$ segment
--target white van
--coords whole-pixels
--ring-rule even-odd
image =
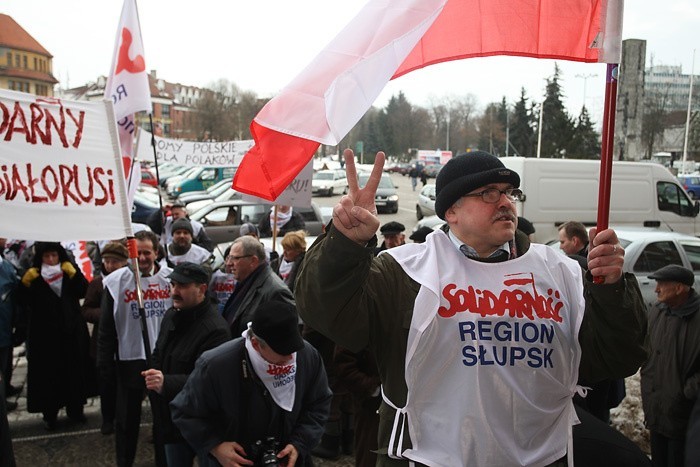
[[[536,230],[535,237],[537,242],[545,242],[558,237],[558,226],[569,220],[579,221],[588,226],[596,226],[599,182],[600,162],[596,160],[544,159],[516,157],[500,158],[505,166],[517,172],[521,178],[521,188],[525,194],[524,201],[518,203],[518,213],[533,223]],[[658,164],[642,162],[617,162],[613,162],[609,224],[619,226],[654,227],[700,237],[700,226],[697,218],[700,205],[689,197],[677,180],[667,169]]]

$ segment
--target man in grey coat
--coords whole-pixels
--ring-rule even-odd
[[[224,307],[223,316],[229,323],[233,339],[239,336],[247,329],[247,323],[251,321],[253,313],[263,303],[275,300],[294,304],[294,295],[284,283],[271,269],[267,262],[264,247],[257,239],[249,236],[244,236],[236,239],[232,245],[226,261],[231,263],[234,277],[237,282],[236,288],[227,301]]]
[[[654,466],[684,466],[685,437],[691,411],[698,396],[700,381],[700,297],[692,287],[695,280],[693,271],[678,265],[668,265],[658,270],[648,277],[657,281],[656,292],[658,300],[649,313],[650,357],[641,369],[641,387],[645,422],[650,431],[651,451]]]

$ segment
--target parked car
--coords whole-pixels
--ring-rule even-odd
[[[681,265],[695,271],[695,290],[700,286],[700,239],[693,236],[650,228],[613,227],[625,252],[623,271],[633,273],[636,277],[640,287],[645,304],[649,308],[657,301],[655,291],[656,281],[647,277],[650,274],[664,266],[671,264]],[[558,240],[551,240],[548,245],[560,251]]]
[[[413,227],[412,232],[414,232],[423,227],[428,227],[434,230],[440,228],[446,222],[441,219],[436,215],[430,215],[432,216],[427,216],[417,222],[415,226]]]
[[[378,212],[385,212],[394,213],[398,212],[399,202],[398,192],[396,187],[388,174],[383,173],[377,188],[375,199],[375,204]],[[363,188],[366,184],[370,176],[369,173],[364,172],[359,174],[358,175],[359,187]]]
[[[677,178],[688,194],[692,199],[700,198],[700,175],[679,175]]]
[[[433,164],[425,166],[422,171],[428,179],[429,178],[436,178],[437,175],[444,165],[440,164],[435,163],[437,164]]]
[[[213,199],[207,198],[186,203],[186,207],[187,211],[193,213],[214,202],[229,201],[229,200],[242,199],[242,193],[236,191],[232,189],[230,185],[223,190]]]
[[[181,177],[188,172],[193,170],[196,167],[182,166],[174,166],[170,169],[172,170],[162,171],[159,170],[159,183],[162,188],[166,188],[168,181],[176,177]]]
[[[213,199],[224,191],[232,186],[232,178],[226,178],[204,190],[191,191],[183,193],[177,196],[176,201],[183,204],[204,199]]]
[[[156,187],[158,186],[156,178],[154,172],[150,169],[146,167],[141,167],[141,183],[149,186]]]
[[[424,216],[430,216],[435,215],[435,203],[436,197],[435,192],[436,188],[434,184],[430,184],[423,187],[419,193],[416,208],[416,215],[418,220],[422,220]]]
[[[134,202],[132,207],[131,220],[132,222],[137,223],[146,224],[149,217],[153,212],[159,210],[159,204],[137,192],[134,198]]]
[[[186,173],[188,175],[173,183],[168,183],[167,188],[167,193],[173,197],[185,192],[203,190],[227,178],[233,178],[236,168],[234,167],[197,167],[195,171]]]
[[[272,205],[241,200],[229,200],[231,201],[214,202],[191,214],[190,219],[198,221],[204,226],[206,232],[214,244],[229,242],[238,237],[240,227],[243,223],[250,222],[257,226],[263,215],[268,215]],[[305,222],[305,229],[309,235],[320,235],[324,229],[323,218],[317,205],[313,201],[310,207],[294,207],[293,210],[301,214]]]
[[[321,170],[313,174],[312,181],[312,194],[324,194],[331,197],[333,194],[342,192],[344,195],[348,190],[348,182],[344,171],[336,170]]]
[[[384,171],[386,172],[393,173],[397,173],[403,175],[407,175],[411,168],[411,164],[407,163],[398,163],[390,166]]]

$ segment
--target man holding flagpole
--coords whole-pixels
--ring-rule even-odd
[[[404,465],[408,460],[427,465],[556,465],[573,464],[571,431],[577,420],[571,398],[578,391],[577,378],[593,381],[633,375],[645,359],[646,311],[634,276],[622,273],[624,253],[613,230],[592,231],[588,273],[583,277],[579,264],[541,245],[533,244],[518,230],[515,200],[522,196],[519,174],[505,168],[498,158],[480,151],[451,158],[436,179],[436,212],[448,226],[427,236],[425,243],[399,246],[373,258],[378,222],[374,200],[384,161],[384,153],[378,153],[373,171],[365,188],[358,189],[352,150],[344,151],[350,191],[334,208],[332,225],[307,253],[296,283],[297,306],[304,321],[339,344],[356,352],[368,347],[377,361],[382,385],[378,465]],[[593,284],[593,276],[603,277],[603,284]]]

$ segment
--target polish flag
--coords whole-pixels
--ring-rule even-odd
[[[389,80],[428,65],[457,59],[498,55],[507,55],[591,62],[617,63],[620,59],[623,0],[396,0],[370,0],[358,14],[302,72],[260,111],[250,125],[255,144],[244,158],[233,181],[233,189],[273,201],[306,165],[320,144],[337,145],[371,106]]]
[[[133,193],[140,180],[140,168],[133,164],[133,144],[136,125],[134,118],[134,112],[144,111],[151,113],[152,106],[149,83],[144,58],[144,51],[139,22],[136,0],[124,0],[111,67],[106,86],[104,97],[113,101],[115,117],[117,122],[124,172],[127,177],[127,183],[129,202],[133,202]]]

